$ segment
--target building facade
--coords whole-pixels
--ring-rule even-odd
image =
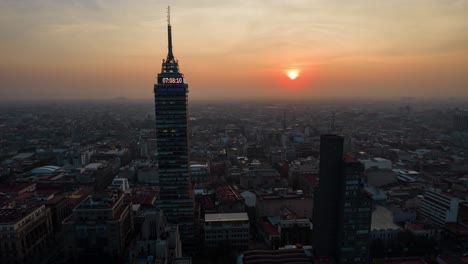
[[[319,175],[319,185],[314,195],[313,220],[313,242],[315,254],[320,257],[329,257],[334,255],[337,237],[338,213],[338,207],[339,197],[337,194],[339,190],[338,183],[341,179],[341,175],[343,152],[343,146],[344,138],[336,135],[322,135],[320,139],[320,152]]]
[[[27,208],[0,209],[0,263],[36,263],[37,260],[43,258],[47,250],[51,247],[51,243],[53,239],[53,229],[51,211],[43,205],[39,206],[34,206]]]
[[[301,219],[290,219],[280,220],[278,228],[281,238],[281,245],[294,245],[298,244],[305,245],[310,245],[312,241],[310,241],[312,230],[312,224],[308,218],[303,218]]]
[[[247,213],[226,213],[222,214],[205,214],[205,221],[204,229],[205,239],[205,247],[208,248],[215,249],[221,247],[230,247],[235,249],[244,250],[248,248],[248,244],[250,232],[250,228],[249,219]]]
[[[168,17],[168,53],[167,58],[163,60],[161,73],[158,74],[157,82],[154,86],[156,125],[157,147],[157,154],[160,194],[160,198],[157,203],[157,207],[164,211],[169,223],[178,224],[181,234],[181,238],[184,245],[184,250],[188,250],[188,244],[194,243],[194,207],[193,196],[191,192],[189,172],[188,112],[188,86],[183,74],[179,70],[178,62],[173,55],[172,46],[172,35],[170,22]]]
[[[439,227],[445,227],[446,223],[455,222],[457,221],[458,212],[459,204],[459,199],[448,194],[442,192],[439,190],[432,189],[434,190],[428,190],[424,193],[424,197],[422,201],[419,213],[425,219],[432,224]]]
[[[156,263],[174,263],[174,260],[182,257],[182,249],[178,227],[177,225],[172,225],[168,223],[162,211],[147,211],[144,216],[144,220],[141,227],[140,235],[136,238],[130,251],[130,263],[138,264],[141,263],[147,264],[151,259],[156,261]]]
[[[456,112],[453,118],[453,126],[455,131],[463,131],[468,132],[468,110],[464,110],[466,111],[460,111]]]
[[[343,158],[343,137],[334,135],[321,135],[319,175],[319,185],[314,198],[313,231],[313,240],[314,250],[317,257],[334,258],[337,263],[368,263],[371,218],[372,212],[372,199],[365,193],[362,180],[364,176],[364,165],[359,161],[349,158]]]
[[[90,195],[74,208],[72,215],[63,221],[63,226],[65,237],[65,251],[67,259],[79,259],[81,260],[98,256],[113,259],[121,259],[125,254],[133,232],[133,217],[131,213],[131,204],[125,202],[125,193],[118,191],[109,191],[107,192]]]
[[[336,261],[339,263],[360,263],[364,264],[368,263],[369,255],[370,233],[372,210],[372,201],[370,197],[363,192],[363,185],[362,180],[364,172],[364,166],[361,162],[349,159],[345,159],[343,166],[343,179],[340,181],[341,189],[338,195],[340,196],[339,207],[337,246]]]

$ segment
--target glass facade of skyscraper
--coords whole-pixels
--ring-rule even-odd
[[[157,76],[157,82],[154,86],[157,142],[157,155],[160,191],[160,196],[157,202],[157,207],[162,210],[167,217],[168,221],[173,224],[178,224],[183,244],[185,246],[187,242],[193,241],[194,206],[189,177],[189,153],[188,130],[188,86],[185,81],[183,74],[179,72],[178,61],[173,57],[172,50],[171,27],[169,23],[168,28],[169,51],[166,60],[163,60],[161,73]]]

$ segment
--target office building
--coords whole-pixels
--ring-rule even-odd
[[[337,195],[339,191],[339,185],[343,160],[343,137],[335,135],[322,135],[320,139],[320,152],[319,175],[319,186],[315,192],[314,196],[313,219],[313,242],[315,254],[321,257],[326,257],[333,256],[336,244],[337,234],[338,208],[339,196]]]
[[[310,245],[312,241],[310,241],[312,229],[312,224],[308,218],[301,218],[297,219],[283,219],[279,221],[278,226],[278,230],[280,234],[281,238],[281,245],[296,245],[294,244]]]
[[[184,250],[189,250],[187,244],[192,243],[198,243],[194,239],[194,207],[193,196],[191,192],[189,173],[189,153],[188,130],[188,86],[183,74],[179,70],[178,62],[173,55],[172,44],[172,36],[169,12],[168,13],[168,51],[167,58],[163,60],[161,73],[158,74],[157,81],[154,87],[156,123],[157,153],[158,169],[160,192],[160,199],[157,203],[157,207],[164,211],[169,223],[178,224],[180,231]]]
[[[24,208],[18,208],[0,209],[0,263],[34,263],[46,255],[46,251],[51,245],[53,238],[53,227],[51,213],[50,209],[45,207],[45,205],[37,205]]]
[[[205,239],[205,247],[209,248],[230,247],[234,249],[244,250],[248,248],[248,244],[250,232],[249,233],[250,228],[249,219],[247,213],[223,213],[221,214],[205,214],[205,223],[204,227]]]
[[[466,111],[457,111],[454,116],[453,121],[453,126],[455,131],[468,131],[468,110],[464,110]]]
[[[67,259],[78,259],[83,260],[88,259],[92,259],[97,256],[116,260],[122,258],[125,254],[133,232],[133,217],[131,213],[131,204],[125,201],[125,193],[118,191],[106,191],[106,192],[90,195],[74,208],[72,215],[63,221],[63,227],[65,235],[65,254]]]
[[[362,180],[364,172],[364,165],[358,161],[349,158],[345,158],[342,172],[343,178],[339,183],[341,190],[336,194],[340,197],[339,206],[338,231],[336,251],[336,261],[339,263],[360,263],[364,264],[368,263],[370,238],[370,231],[372,211],[372,200],[363,190]]]
[[[313,240],[314,252],[317,257],[334,258],[337,263],[368,263],[370,230],[372,209],[372,200],[364,191],[362,180],[364,172],[364,165],[360,162],[351,158],[343,158],[343,137],[332,135],[323,135],[321,139],[319,173],[319,185],[314,196],[313,233]]]
[[[424,193],[424,197],[422,201],[419,213],[423,217],[425,221],[436,226],[441,227],[445,227],[446,223],[457,222],[458,211],[459,207],[459,199],[451,195],[436,189],[431,189],[433,190],[428,190]]]
[[[140,235],[136,238],[132,248],[130,251],[130,262],[136,264],[142,263],[146,264],[152,260],[157,262],[155,263],[174,263],[174,260],[182,257],[182,249],[178,227],[177,225],[172,225],[168,223],[162,211],[149,211],[144,214],[144,220],[141,227]]]

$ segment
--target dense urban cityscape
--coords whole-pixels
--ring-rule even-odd
[[[165,221],[164,213],[154,209],[160,198],[160,178],[158,174],[154,107],[150,101],[134,101],[119,99],[108,101],[3,104],[0,111],[1,143],[1,201],[2,263],[68,263],[78,257],[93,260],[99,256],[131,263],[202,263],[233,262],[237,257],[245,263],[281,263],[276,260],[292,256],[306,262],[329,263],[313,258],[314,217],[330,211],[322,208],[327,202],[313,203],[319,199],[336,199],[340,190],[332,186],[321,198],[315,188],[319,186],[319,161],[329,152],[337,158],[340,154],[337,148],[320,149],[322,144],[340,144],[345,157],[345,164],[360,164],[354,173],[344,175],[363,182],[350,188],[366,194],[371,203],[358,207],[365,215],[363,231],[369,232],[364,238],[370,259],[386,263],[462,263],[466,261],[468,228],[468,209],[466,204],[468,163],[466,158],[468,113],[460,110],[467,103],[455,100],[421,100],[407,98],[392,101],[364,100],[320,100],[305,103],[271,102],[191,102],[189,114],[190,162],[190,184],[194,202],[195,253],[183,254],[177,225]],[[329,133],[343,135],[327,143]],[[325,226],[320,231],[328,232]]]
[[[190,78],[185,78],[173,53],[169,8],[167,22],[168,51],[153,85],[154,100],[136,100],[117,97],[112,100],[89,100],[3,101],[0,106],[0,264],[34,263],[113,263],[146,264],[237,263],[241,264],[284,263],[368,263],[409,264],[426,263],[449,264],[468,263],[468,101],[464,98],[417,98],[413,97],[288,100],[191,100],[189,93]],[[289,76],[292,81],[299,76],[297,70]]]

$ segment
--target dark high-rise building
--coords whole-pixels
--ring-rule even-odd
[[[350,158],[343,159],[343,137],[334,135],[322,135],[321,140],[320,151],[319,186],[314,197],[313,232],[313,239],[314,251],[317,256],[333,258],[339,263],[368,263],[369,237],[369,232],[371,220],[372,206],[370,198],[363,193],[362,177],[364,170],[363,164]]]
[[[322,135],[320,141],[320,153],[319,176],[319,186],[314,195],[313,222],[313,237],[315,254],[321,257],[329,257],[334,255],[337,236],[338,207],[339,197],[338,192],[341,179],[341,172],[343,160],[343,137],[335,135]]]
[[[360,162],[349,158],[345,158],[342,173],[343,177],[340,183],[340,189],[339,194],[340,198],[339,203],[338,231],[336,251],[336,258],[338,263],[368,263],[369,245],[369,238],[372,210],[372,202],[370,197],[363,192],[362,180],[364,172],[364,165]]]
[[[453,119],[453,126],[455,131],[468,131],[468,110],[464,110],[466,111],[457,111],[454,116]]]
[[[193,241],[194,205],[189,179],[189,153],[188,130],[188,86],[183,75],[179,70],[178,62],[174,57],[172,49],[172,40],[170,20],[168,12],[168,51],[167,58],[163,60],[161,73],[158,74],[157,82],[154,86],[157,142],[157,155],[160,191],[160,198],[156,206],[162,210],[171,224],[178,224],[181,235],[183,249],[186,250],[186,245]]]

